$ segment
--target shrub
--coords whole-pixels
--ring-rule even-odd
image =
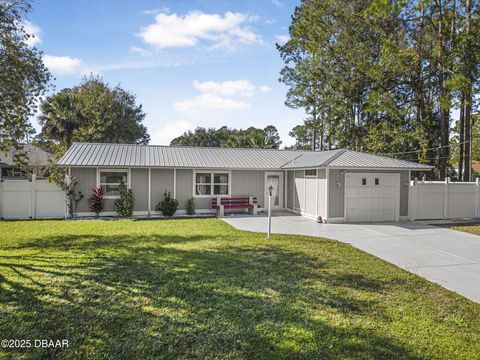
[[[68,216],[71,218],[74,218],[78,208],[78,204],[84,197],[81,191],[76,189],[78,182],[75,177],[71,177],[69,181],[62,180],[60,186],[64,192]]]
[[[169,217],[173,216],[174,215],[176,211],[178,206],[178,202],[177,200],[172,198],[170,193],[169,191],[165,191],[164,196],[164,200],[162,200],[158,205],[157,203],[156,209],[157,211],[161,211],[164,216]]]
[[[53,167],[54,171],[49,177],[48,180],[49,182],[54,183],[61,188],[65,195],[66,212],[69,218],[74,218],[77,211],[78,204],[84,197],[81,191],[76,189],[78,182],[76,178],[74,177],[67,178],[66,174],[62,173],[59,167]]]
[[[101,188],[97,187],[92,189],[93,194],[91,196],[88,201],[89,207],[96,215],[98,217],[101,212],[103,211],[104,207],[104,203],[103,192]]]
[[[187,202],[187,207],[186,211],[187,215],[195,215],[196,211],[195,210],[195,200],[192,196]]]
[[[118,216],[124,218],[132,216],[134,203],[133,190],[128,188],[123,182],[119,186],[120,199],[115,201],[115,205]]]

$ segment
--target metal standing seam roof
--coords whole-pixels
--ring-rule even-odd
[[[67,166],[90,167],[158,167],[203,168],[241,169],[288,169],[318,167],[373,168],[393,168],[427,170],[431,169],[431,166],[343,149],[320,152],[268,149],[221,148],[143,145],[124,144],[88,143],[74,143],[60,160],[58,165]]]
[[[313,152],[313,151],[303,154],[299,157],[283,165],[282,168],[287,169],[304,168],[324,166],[327,163],[340,154],[346,150],[343,149],[339,149],[337,150],[333,150],[317,152]]]
[[[399,159],[365,153],[350,150],[346,150],[338,156],[330,160],[327,165],[329,167],[361,168],[386,168],[401,169],[424,170],[431,170],[433,166],[408,161]]]
[[[116,144],[94,143],[74,143],[57,164],[65,166],[94,167],[100,166],[121,167],[168,167],[244,169],[280,169],[282,165],[302,155],[304,151],[281,150],[271,149],[250,149],[194,147]]]
[[[427,170],[431,170],[433,166],[382,156],[359,152],[346,149],[317,152],[312,152],[302,155],[301,157],[282,166],[283,169],[289,169],[315,167],[341,167],[349,169],[355,168],[360,169],[372,168],[387,169]]]

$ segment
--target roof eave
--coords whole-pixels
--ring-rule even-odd
[[[361,166],[327,166],[329,165],[325,166],[330,169],[351,169],[372,170],[402,170],[429,171],[431,170],[435,167],[427,165],[420,167],[383,167]]]

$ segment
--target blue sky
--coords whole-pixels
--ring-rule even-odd
[[[302,122],[304,111],[288,109],[284,104],[286,87],[278,82],[279,72],[283,65],[275,46],[276,42],[285,41],[292,12],[298,0],[242,0],[112,1],[69,1],[37,0],[33,4],[33,11],[26,20],[28,31],[37,35],[31,42],[44,53],[44,60],[55,77],[54,83],[56,91],[78,84],[83,76],[92,73],[99,74],[112,85],[118,84],[137,95],[138,103],[142,104],[147,115],[145,123],[152,138],[151,144],[169,144],[170,140],[187,130],[202,126],[246,128],[250,126],[261,127],[271,124],[277,126],[285,146],[294,143],[288,134],[292,127]]]

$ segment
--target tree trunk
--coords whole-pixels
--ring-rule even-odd
[[[464,178],[467,182],[471,180],[471,167],[472,133],[471,115],[472,109],[472,91],[473,71],[472,56],[471,27],[471,0],[465,0],[466,28],[466,36],[465,59],[466,78],[468,79],[467,89],[465,93],[465,163]]]
[[[418,55],[418,59],[415,65],[415,78],[414,82],[415,90],[416,101],[417,111],[416,115],[418,124],[416,126],[424,126],[423,122],[425,118],[425,106],[423,85],[422,76],[423,68],[422,70],[423,50],[424,16],[424,5],[422,5],[420,18],[418,28],[418,39],[416,49]]]
[[[448,151],[447,153],[448,137],[448,112],[445,106],[444,102],[446,98],[445,81],[445,69],[444,64],[445,58],[444,54],[443,17],[442,10],[439,9],[438,35],[439,47],[438,63],[439,79],[438,77],[439,85],[439,97],[440,119],[440,141],[439,162],[440,180],[445,179],[447,174],[446,170],[447,166],[447,159]]]
[[[316,105],[313,106],[312,119],[312,141],[311,145],[312,151],[316,151],[316,145],[318,133],[317,124],[317,112]]]
[[[471,181],[471,163],[472,137],[471,110],[472,106],[471,104],[472,98],[471,91],[467,91],[466,95],[465,108],[465,164],[464,177],[465,181]]]
[[[459,181],[463,181],[463,173],[464,151],[464,144],[465,126],[464,121],[465,101],[465,97],[466,96],[462,95],[460,107],[459,128],[459,157],[458,166],[459,176],[458,174]]]

